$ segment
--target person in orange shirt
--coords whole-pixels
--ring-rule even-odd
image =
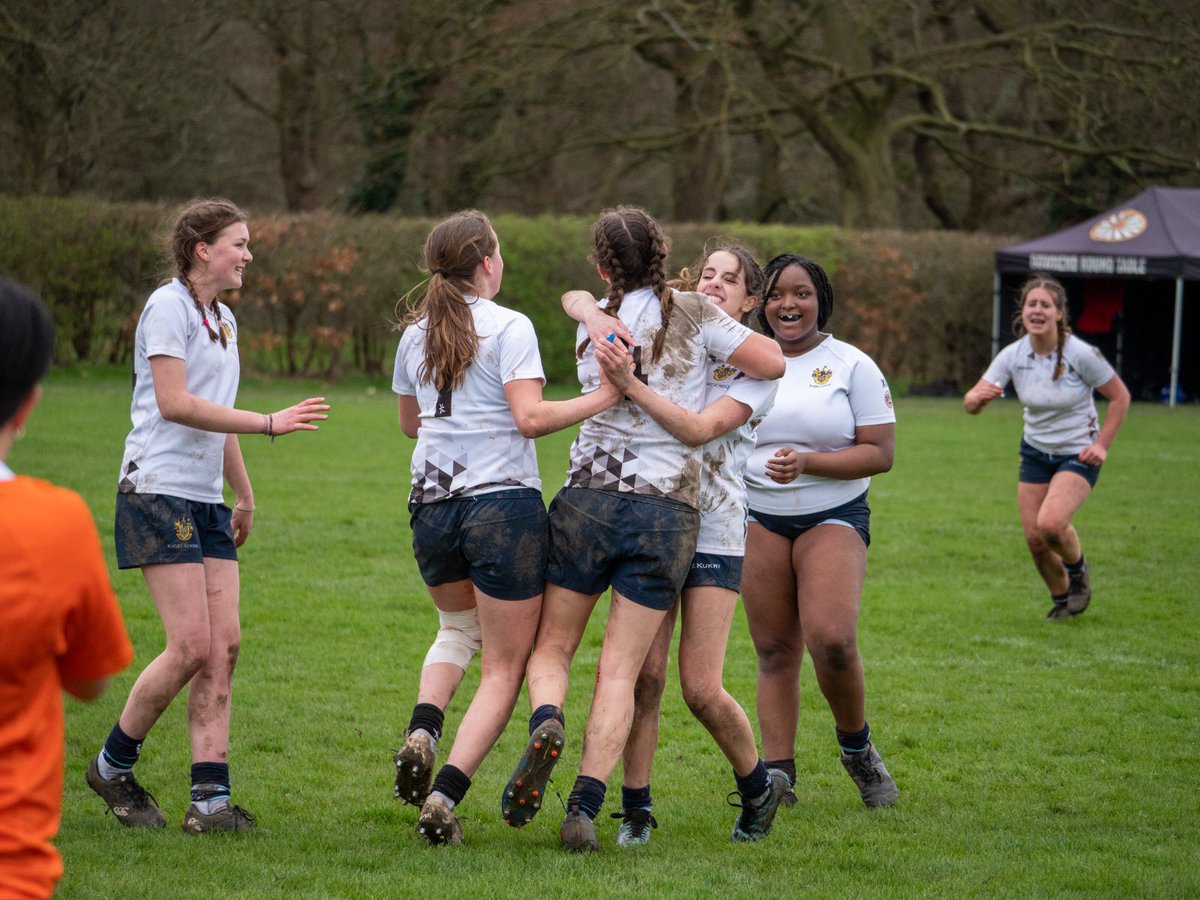
[[[95,524],[83,500],[77,494],[33,478],[15,476],[5,462],[14,441],[20,436],[42,390],[38,383],[49,367],[53,344],[53,323],[42,301],[23,286],[0,278],[0,897],[51,897],[64,868],[51,840],[59,826],[63,794],[64,730],[63,690],[86,702],[100,697],[112,675],[128,666],[134,654],[108,577]]]

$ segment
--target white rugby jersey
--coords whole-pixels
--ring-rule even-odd
[[[460,388],[440,395],[433,381],[422,383],[419,373],[424,361],[426,333],[421,320],[405,330],[398,346],[392,387],[396,394],[416,397],[420,411],[420,428],[411,463],[412,487],[409,502],[428,503],[455,497],[521,487],[541,489],[534,442],[520,434],[505,395],[504,385],[513,380],[532,379],[545,380],[534,328],[527,316],[486,299],[467,296],[479,341],[478,351]]]
[[[240,374],[237,344],[237,324],[229,308],[220,304],[221,323],[218,327],[214,313],[208,312],[209,325],[224,330],[228,347],[212,340],[191,294],[178,278],[152,292],[140,317],[136,331],[134,353],[134,379],[131,412],[133,427],[126,440],[118,487],[121,493],[163,494],[206,503],[221,503],[225,434],[201,430],[163,419],[155,397],[150,357],[167,356],[183,360],[186,367],[186,389],[191,395],[231,408],[235,403]]]
[[[1093,390],[1109,381],[1116,373],[1097,348],[1070,334],[1064,343],[1063,353],[1064,371],[1057,381],[1052,378],[1057,362],[1057,351],[1045,356],[1037,356],[1028,335],[1005,347],[991,363],[983,378],[1003,388],[1011,380],[1024,407],[1024,438],[1035,448],[1054,455],[1073,455],[1093,444],[1099,433],[1099,422],[1093,399]]]
[[[696,552],[743,557],[745,550],[746,518],[746,489],[744,477],[747,461],[756,443],[756,428],[774,404],[779,382],[753,379],[731,366],[714,360],[709,364],[705,406],[727,396],[744,404],[751,409],[750,418],[738,428],[703,445],[699,508],[701,516]]]
[[[636,404],[624,398],[614,406],[584,421],[571,449],[567,486],[668,498],[698,508],[700,484],[700,449],[684,446]],[[703,408],[709,356],[724,363],[752,332],[717,308],[710,299],[698,293],[675,292],[670,327],[659,361],[651,361],[653,340],[661,325],[660,300],[649,287],[625,294],[618,315],[639,343],[634,349],[636,373],[655,392],[681,407],[698,412]],[[576,367],[585,394],[599,387],[599,367],[590,343]],[[577,330],[577,343],[588,336],[582,324]]]
[[[799,356],[786,358],[787,370],[780,382],[775,404],[758,428],[756,445],[746,466],[749,508],[777,515],[800,515],[824,511],[850,501],[868,489],[870,477],[843,481],[804,473],[786,485],[777,484],[766,475],[766,463],[778,450],[790,447],[800,452],[841,450],[854,445],[856,427],[895,423],[892,398],[885,378],[873,360],[857,348],[829,336],[813,349]]]

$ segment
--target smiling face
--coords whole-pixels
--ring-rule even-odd
[[[245,222],[236,222],[221,230],[212,243],[202,243],[197,246],[197,256],[205,264],[202,279],[215,291],[238,289],[242,287],[244,268],[253,258],[248,248],[249,240],[249,231]]]
[[[1053,291],[1041,286],[1030,288],[1025,297],[1021,309],[1021,323],[1026,333],[1036,340],[1052,343],[1057,340],[1059,326],[1063,319],[1063,310],[1058,306],[1059,299]]]
[[[821,340],[818,324],[819,305],[817,291],[808,272],[800,266],[792,264],[784,268],[765,299],[764,312],[767,323],[786,355],[797,355],[810,349]]]
[[[744,271],[740,261],[736,255],[726,250],[717,250],[710,254],[704,262],[697,284],[697,290],[711,298],[714,304],[737,321],[742,321],[746,314],[757,305],[757,297],[747,294]]]

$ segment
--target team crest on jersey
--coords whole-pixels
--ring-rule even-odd
[[[175,532],[178,540],[187,542],[193,535],[194,529],[189,519],[186,516],[178,518],[174,523]]]
[[[813,370],[812,377],[814,385],[819,386],[824,386],[828,384],[832,377],[832,370],[826,366],[821,367]]]
[[[235,336],[231,325],[227,322],[222,321],[220,326],[227,342],[231,342]]]
[[[738,370],[732,366],[723,364],[715,368],[712,375],[713,380],[719,382],[725,381],[736,375]]]

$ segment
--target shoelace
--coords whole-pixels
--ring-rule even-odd
[[[119,781],[126,804],[137,809],[148,808],[151,804],[158,806],[156,798],[137,781],[132,774],[121,777]]]
[[[648,827],[657,829],[657,822],[649,809],[636,808],[628,811],[623,810],[609,814],[612,819],[620,818],[630,825],[631,830],[635,829],[640,832]]]
[[[859,753],[849,754],[852,757],[850,763],[856,775],[866,780],[877,782],[882,782],[882,776],[870,760],[870,754],[869,749]]]

